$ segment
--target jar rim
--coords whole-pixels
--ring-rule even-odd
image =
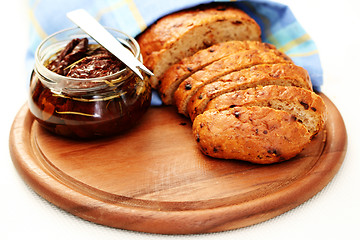
[[[86,81],[91,82],[101,82],[108,81],[109,78],[114,79],[122,75],[127,71],[131,70],[127,67],[115,73],[105,76],[93,78],[84,78],[86,79],[69,77],[58,74],[52,71],[45,67],[42,61],[40,54],[41,48],[49,41],[60,34],[67,32],[79,30],[79,34],[83,34],[92,39],[92,37],[85,32],[79,27],[74,27],[70,28],[64,29],[50,35],[41,42],[37,48],[35,54],[35,65],[37,69],[37,73],[41,75],[46,78],[55,79],[59,81],[67,81],[82,82]],[[140,49],[139,45],[135,39],[129,35],[121,31],[114,28],[108,27],[104,27],[108,30],[116,32],[124,35],[124,39],[129,40],[134,47],[130,46],[130,47],[134,52],[131,51],[134,56],[142,62],[141,56]],[[45,73],[46,75],[45,77],[41,73]],[[40,74],[39,70],[42,71]]]

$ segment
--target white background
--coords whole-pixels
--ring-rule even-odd
[[[360,142],[359,118],[360,82],[359,76],[360,64],[359,58],[360,54],[359,32],[360,20],[360,6],[356,0],[326,1],[313,0],[293,1],[280,1],[289,5],[298,20],[314,40],[319,50],[324,72],[324,83],[322,90],[336,105],[344,118],[348,135],[348,149],[343,165],[338,173],[328,186],[313,198],[300,206],[280,216],[260,224],[242,229],[213,234],[207,234],[184,236],[169,236],[139,233],[100,226],[80,219],[67,213],[44,200],[23,182],[17,173],[12,163],[9,153],[8,141],[11,124],[17,112],[27,99],[28,74],[25,69],[24,59],[26,50],[28,46],[28,24],[26,8],[26,3],[19,0],[3,2],[0,17],[1,21],[0,54],[0,94],[1,102],[0,114],[1,123],[0,146],[1,150],[0,169],[0,239],[79,239],[196,239],[296,239],[360,239],[360,155],[358,150]]]

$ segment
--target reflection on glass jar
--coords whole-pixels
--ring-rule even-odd
[[[31,78],[29,103],[30,111],[40,124],[40,125],[57,134],[64,136],[83,139],[114,135],[122,132],[128,130],[136,124],[146,111],[150,105],[151,99],[151,89],[147,76],[142,80],[138,77],[130,70],[122,65],[121,69],[115,73],[111,73],[94,77],[88,74],[91,78],[77,78],[61,75],[51,71],[46,67],[72,39],[81,38],[89,38],[89,46],[97,46],[80,28],[75,28],[62,31],[51,36],[44,40],[37,49],[35,57],[35,67]],[[133,52],[134,56],[142,61],[138,43],[132,38],[123,33],[113,29],[108,29],[123,45]],[[76,62],[83,61],[78,59]],[[90,66],[92,70],[94,66]]]

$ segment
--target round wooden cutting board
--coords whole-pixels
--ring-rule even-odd
[[[210,158],[205,156],[200,152],[192,135],[191,122],[177,114],[174,107],[151,108],[139,125],[121,136],[93,141],[75,141],[56,136],[42,129],[32,117],[26,104],[18,113],[12,127],[10,137],[10,151],[15,166],[22,177],[36,192],[49,201],[72,214],[93,222],[117,228],[154,233],[173,234],[184,234],[222,231],[247,226],[267,220],[283,213],[299,205],[310,198],[323,188],[334,176],[342,164],[346,151],[347,139],[346,130],[341,115],[333,104],[324,94],[320,94],[326,103],[328,111],[328,119],[325,130],[319,133],[305,150],[296,157],[283,163],[268,165],[256,165],[245,162]]]

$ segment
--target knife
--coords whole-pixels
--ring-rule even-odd
[[[119,59],[137,75],[143,80],[143,76],[139,69],[143,70],[143,71],[149,75],[153,75],[153,73],[142,64],[139,60],[135,58],[133,54],[127,49],[109,32],[93,17],[84,9],[79,9],[67,13],[67,17],[74,23],[90,36],[97,42]]]

